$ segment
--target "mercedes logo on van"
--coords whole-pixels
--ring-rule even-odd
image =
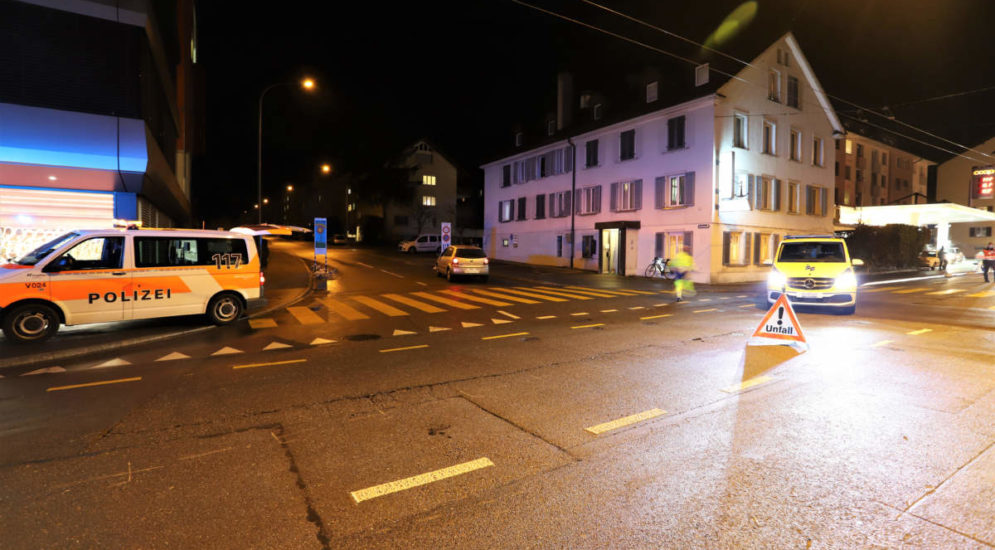
[[[809,278],[804,281],[804,285],[806,289],[813,289],[815,285],[815,281],[811,278]]]

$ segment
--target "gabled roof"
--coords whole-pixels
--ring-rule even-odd
[[[836,114],[834,109],[807,59],[802,52],[792,32],[788,32],[782,38],[791,50],[795,57],[804,75],[809,82],[816,97],[827,116],[834,131],[843,134],[845,131]]]

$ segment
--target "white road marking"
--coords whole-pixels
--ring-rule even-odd
[[[330,340],[322,338],[318,337],[320,338],[316,338],[309,344],[313,346],[325,344],[335,343],[337,341],[335,340]]]
[[[447,331],[451,330],[450,328],[444,327],[439,327],[431,326],[430,325],[429,330],[430,333],[434,332]]]
[[[122,366],[131,365],[132,363],[126,360],[118,358],[115,358],[89,368],[94,369],[105,368],[117,366]]]
[[[417,334],[416,332],[408,331],[397,329],[395,329],[392,335],[392,336],[413,335]]]
[[[43,368],[22,374],[21,376],[25,376],[45,374],[52,373],[62,373],[67,372],[65,368],[58,366],[52,366],[54,367]]]
[[[155,361],[170,361],[174,360],[187,359],[191,356],[179,352],[173,352],[160,358]]]
[[[279,349],[283,349],[290,348],[293,346],[283,343],[274,341],[262,349],[265,351]]]
[[[554,315],[549,315],[545,316],[540,316],[536,318],[539,320],[543,320],[554,319],[557,317]]]
[[[393,276],[397,278],[401,278],[403,279],[404,277],[400,275],[386,270],[380,269],[380,271]]]
[[[360,262],[355,262],[359,265],[372,269],[374,269],[374,266]]]
[[[423,282],[418,281],[418,282],[415,283],[422,286],[429,286],[429,285]]]
[[[225,355],[238,354],[243,353],[242,351],[231,347],[226,346],[211,354],[211,356],[218,356]]]
[[[520,317],[516,315],[503,311],[499,310],[498,313],[506,316],[512,319],[520,319]]]
[[[512,323],[512,321],[504,319],[500,319],[492,318],[491,320],[493,324],[497,325],[500,324],[505,324]]]
[[[462,327],[465,328],[471,328],[476,327],[483,326],[482,324],[467,322],[462,322]]]

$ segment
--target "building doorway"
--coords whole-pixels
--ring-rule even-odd
[[[601,268],[599,272],[612,274],[619,273],[619,258],[622,252],[619,246],[621,229],[615,228],[611,229],[601,229],[601,256],[599,264]]]

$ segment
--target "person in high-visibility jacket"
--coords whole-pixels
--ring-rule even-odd
[[[676,301],[682,301],[684,292],[688,292],[691,296],[695,294],[693,282],[690,279],[690,273],[696,269],[693,258],[690,253],[690,246],[683,246],[682,251],[675,256],[670,262],[671,268],[676,272],[675,285]]]

